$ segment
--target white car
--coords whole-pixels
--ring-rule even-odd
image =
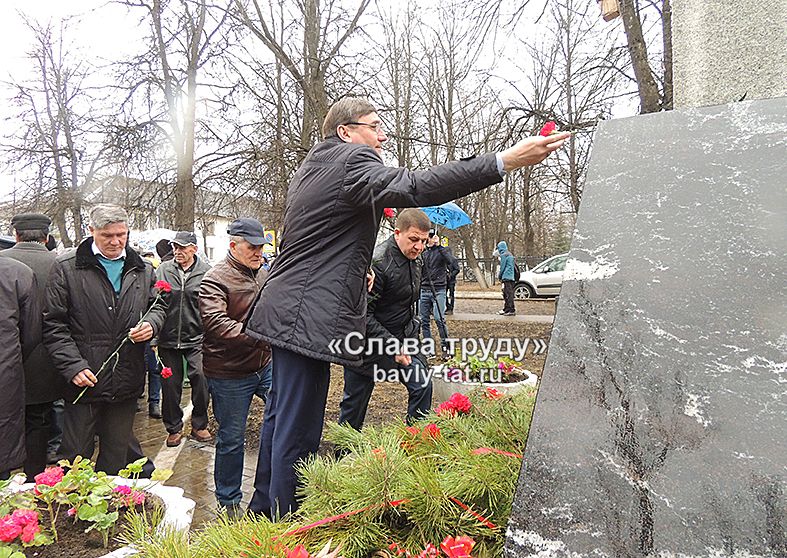
[[[562,285],[563,278],[563,274],[568,256],[567,253],[554,256],[544,261],[528,271],[522,272],[520,278],[515,287],[515,299],[526,299],[538,297],[558,296]]]

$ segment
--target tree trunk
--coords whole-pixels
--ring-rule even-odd
[[[473,241],[472,236],[465,226],[457,230],[458,233],[462,241],[465,254],[469,266],[473,271],[481,288],[486,289],[489,287],[483,272],[480,267],[473,248]]]
[[[662,29],[664,60],[664,75],[663,98],[662,106],[664,110],[673,110],[673,68],[672,47],[671,0],[663,0],[662,11]]]
[[[176,230],[187,231],[194,231],[196,198],[193,176],[196,106],[196,59],[189,62],[195,66],[189,69],[186,106],[183,116],[182,150],[177,154],[177,179],[174,194],[175,205],[174,218],[174,225]]]
[[[640,113],[658,112],[661,108],[660,96],[657,84],[652,74],[648,59],[647,50],[637,9],[633,0],[619,0],[621,16],[623,20],[628,47],[637,84],[640,101]]]

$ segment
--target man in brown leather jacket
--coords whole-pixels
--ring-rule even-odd
[[[230,237],[230,251],[226,258],[206,273],[200,286],[199,303],[204,332],[203,347],[203,368],[212,400],[214,415],[219,425],[217,434],[214,472],[215,492],[218,503],[232,517],[240,514],[241,486],[244,457],[244,442],[247,416],[252,399],[255,395],[266,400],[271,381],[270,349],[267,343],[254,339],[243,333],[243,323],[268,273],[261,268],[264,240],[264,228],[260,222],[251,218],[241,218],[231,223],[228,229]]]

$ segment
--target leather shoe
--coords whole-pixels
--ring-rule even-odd
[[[182,435],[181,431],[176,433],[172,433],[167,436],[166,441],[166,447],[175,447],[181,444],[182,439]]]
[[[210,442],[213,438],[209,431],[206,428],[201,430],[192,430],[190,437],[194,440],[201,442]]]
[[[161,408],[159,402],[149,403],[149,409],[148,413],[150,418],[161,419],[162,417]]]

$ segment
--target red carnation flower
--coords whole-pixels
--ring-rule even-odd
[[[172,291],[172,287],[170,283],[161,279],[154,284],[154,289],[158,290],[159,291],[169,293]]]
[[[392,218],[395,217],[395,210],[392,208],[384,208],[384,216],[388,218]]]
[[[424,428],[423,432],[424,436],[434,439],[440,437],[440,429],[435,423],[430,423]]]
[[[492,387],[488,387],[484,393],[484,397],[491,400],[501,399],[505,394]]]
[[[471,558],[470,552],[475,544],[475,542],[472,538],[465,536],[456,537],[456,538],[448,536],[441,544],[440,547],[448,558]]]
[[[462,394],[457,392],[452,395],[447,402],[451,403],[457,412],[465,414],[469,412],[472,407],[472,403],[468,397]]]
[[[554,121],[547,121],[538,134],[545,137],[557,133],[556,124]]]
[[[170,378],[173,374],[172,369],[169,367],[163,367],[161,373],[161,377],[165,379]]]
[[[456,411],[455,407],[449,401],[445,401],[437,406],[435,410],[436,414],[441,416],[444,415],[455,415]]]

